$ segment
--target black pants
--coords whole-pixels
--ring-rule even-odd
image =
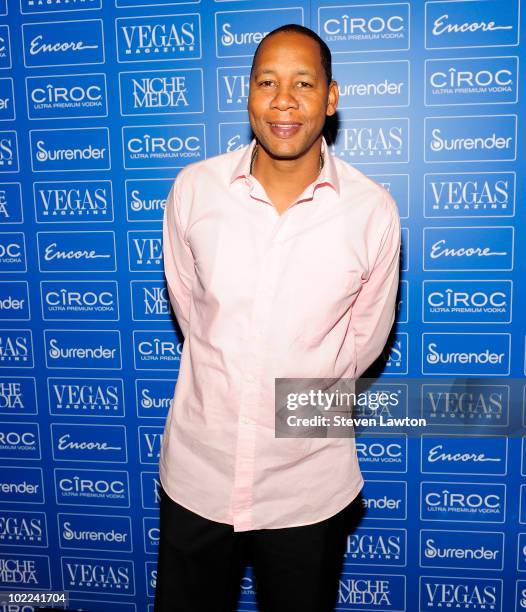
[[[160,518],[160,536],[154,612],[235,612],[245,565],[252,565],[255,581],[258,612],[333,612],[336,603],[338,582],[342,567],[347,535],[352,527],[351,509],[354,502],[329,519],[314,524],[297,527],[234,532],[232,525],[211,521],[192,512],[173,501],[161,489]]]

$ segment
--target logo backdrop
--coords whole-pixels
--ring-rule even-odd
[[[510,403],[510,380],[525,377],[524,256],[525,246],[523,119],[519,0],[481,0],[341,3],[328,0],[298,0],[287,7],[276,0],[3,0],[0,5],[0,582],[1,590],[68,590],[73,608],[98,612],[153,612],[158,542],[159,456],[164,424],[177,377],[182,343],[172,320],[162,272],[161,220],[168,191],[179,170],[188,164],[248,144],[250,135],[246,111],[251,57],[265,33],[289,21],[313,27],[330,46],[341,96],[333,154],[355,165],[390,190],[397,201],[403,225],[402,279],[396,329],[378,367],[387,384],[391,375],[420,378],[429,398],[441,398],[440,377],[487,377],[479,397],[433,404],[445,427],[467,418],[483,433],[485,425],[506,424],[510,407],[524,414],[524,385],[519,403]],[[378,433],[365,434],[357,447],[366,482],[363,495],[366,517],[348,541],[337,610],[413,611],[446,609],[501,612],[526,610],[526,446],[521,436],[457,437],[387,436]],[[252,569],[247,567],[238,610],[256,610]],[[32,606],[12,605],[2,612],[29,612]]]

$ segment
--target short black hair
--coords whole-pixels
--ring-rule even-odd
[[[276,34],[283,32],[293,32],[307,36],[316,42],[320,49],[320,56],[321,62],[326,78],[328,86],[332,80],[332,56],[329,48],[316,32],[304,26],[297,24],[286,24],[275,29],[268,33],[260,42],[254,53],[250,74],[252,76],[253,71],[257,56],[261,46],[266,39]]]

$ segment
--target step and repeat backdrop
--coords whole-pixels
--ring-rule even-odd
[[[390,347],[380,359],[381,380],[394,376],[431,381],[432,414],[441,424],[472,423],[478,436],[445,437],[371,434],[359,440],[358,451],[366,482],[363,492],[364,520],[349,538],[337,610],[515,612],[526,609],[526,461],[522,435],[497,435],[495,428],[519,414],[523,425],[525,357],[524,268],[524,105],[519,0],[375,2],[241,0],[1,0],[0,15],[0,591],[68,590],[71,609],[99,612],[153,612],[158,542],[159,454],[165,418],[174,392],[182,343],[171,316],[162,271],[161,224],[166,195],[179,170],[190,163],[247,145],[250,138],[246,109],[251,58],[264,34],[282,24],[296,22],[313,28],[330,46],[341,95],[338,127],[332,151],[390,189],[398,204],[403,226],[402,278],[396,327]],[[241,584],[240,611],[255,611],[255,580],[249,566]],[[2,612],[30,612],[32,605],[0,604]],[[466,380],[484,379],[476,394],[465,391]],[[459,382],[457,390],[438,384],[446,375]]]

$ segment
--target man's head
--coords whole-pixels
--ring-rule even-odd
[[[251,70],[248,109],[251,126],[258,141],[268,154],[277,159],[296,159],[306,154],[320,141],[326,117],[335,114],[338,100],[338,91],[336,82],[332,80],[331,53],[324,41],[313,31],[298,25],[290,24],[281,27],[269,33],[261,42],[256,50]]]

